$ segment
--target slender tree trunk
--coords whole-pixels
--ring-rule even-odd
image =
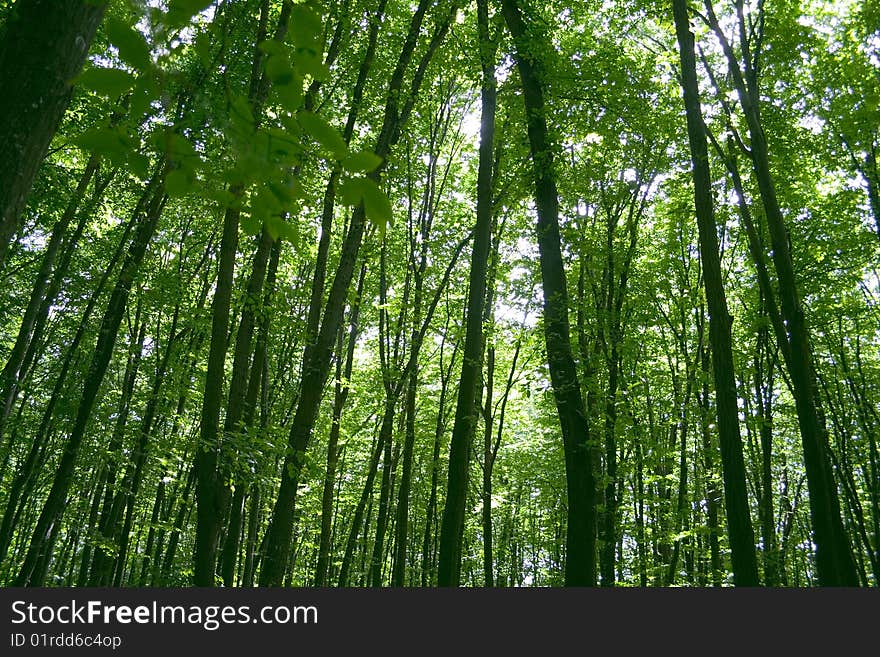
[[[75,216],[87,189],[98,167],[100,158],[93,154],[88,161],[79,182],[68,203],[62,216],[53,227],[50,239],[43,256],[28,303],[24,311],[16,340],[0,376],[0,438],[11,408],[14,403],[17,389],[21,382],[23,372],[22,368],[47,287],[50,282],[55,260],[63,242],[69,225]]]
[[[483,454],[481,492],[481,499],[482,507],[481,511],[483,554],[483,586],[488,587],[494,587],[494,571],[492,509],[492,494],[493,438],[494,421],[493,414],[493,403],[495,363],[495,349],[493,345],[487,349],[486,358],[485,393],[483,404],[484,429],[482,450]]]
[[[241,211],[237,206],[230,205],[225,211],[218,263],[218,275],[212,310],[212,321],[210,351],[208,359],[200,423],[200,445],[195,454],[197,521],[194,557],[194,582],[196,586],[213,586],[221,530],[229,499],[230,492],[225,483],[225,465],[221,460],[220,419],[227,348],[235,259],[238,248],[238,229]],[[248,96],[255,121],[259,121],[263,113],[259,111],[268,92],[268,80],[261,74],[262,52],[255,44]],[[275,40],[284,40],[292,4],[285,0],[274,35]],[[261,2],[261,15],[255,43],[260,44],[267,34],[268,1]],[[230,191],[236,198],[243,193],[243,187],[234,184]]]
[[[131,286],[145,255],[148,244],[154,234],[162,209],[167,198],[164,194],[164,177],[168,167],[161,161],[144,194],[150,200],[140,204],[136,211],[140,216],[139,223],[104,314],[74,423],[60,460],[51,489],[32,535],[27,557],[16,580],[16,585],[40,586],[46,575],[45,568],[38,568],[38,561],[45,566],[62,518],[77,459],[92,411],[112,354],[121,320],[125,310]]]
[[[754,361],[753,384],[761,451],[760,466],[760,495],[758,501],[762,538],[765,585],[769,587],[779,586],[781,579],[779,572],[779,560],[773,502],[772,453],[773,425],[772,407],[773,401],[773,370],[775,363],[775,356],[770,352],[769,335],[766,328],[761,328],[759,332]]]
[[[565,576],[565,586],[593,586],[595,582],[595,529],[596,525],[595,484],[590,453],[590,432],[571,348],[566,278],[561,249],[558,216],[559,210],[551,144],[545,115],[544,88],[545,80],[540,62],[530,54],[535,52],[535,40],[524,20],[516,0],[503,0],[502,9],[505,20],[516,44],[516,62],[521,76],[527,121],[538,218],[537,233],[544,300],[544,332],[551,380],[562,432],[565,457],[568,501]]]
[[[693,172],[695,201],[704,282],[709,313],[709,328],[725,497],[725,503],[731,547],[734,581],[737,586],[758,586],[759,582],[754,536],[751,522],[738,417],[738,408],[732,351],[731,328],[732,318],[728,312],[718,252],[717,229],[714,216],[707,141],[700,103],[693,35],[690,31],[686,0],[672,0],[680,55],[683,89]]]
[[[283,581],[291,546],[296,495],[303,459],[310,442],[329,370],[335,341],[365,228],[366,214],[362,203],[355,209],[343,244],[337,271],[330,289],[317,338],[304,355],[299,397],[288,441],[288,450],[281,472],[281,482],[267,533],[266,554],[260,576],[260,585],[280,585]],[[445,18],[435,32],[412,80],[408,99],[402,110],[399,103],[404,76],[414,52],[422,21],[428,8],[428,0],[422,0],[414,14],[402,51],[390,80],[383,123],[374,152],[385,161],[409,116],[428,64],[445,36],[454,13]],[[380,180],[382,165],[368,175],[375,182]]]
[[[338,586],[343,587],[349,585],[350,571],[355,555],[355,550],[357,546],[357,539],[364,524],[364,515],[371,501],[374,482],[382,452],[382,444],[378,437],[373,447],[367,469],[367,475],[363,490],[353,515],[338,578]],[[387,406],[383,415],[382,425],[384,425],[389,414]],[[364,544],[367,539],[365,530]]]
[[[34,482],[34,476],[48,446],[49,429],[56,406],[61,398],[67,382],[67,375],[71,368],[80,343],[84,337],[93,311],[99,300],[116,264],[125,251],[131,229],[137,222],[139,216],[135,214],[131,221],[127,223],[116,249],[100,278],[98,283],[87,304],[76,332],[66,351],[61,368],[25,460],[19,468],[8,494],[6,508],[0,528],[0,563],[4,560],[12,538],[13,528],[19,526],[18,518],[22,509],[20,502],[27,500]]]
[[[254,333],[262,299],[268,263],[272,249],[273,240],[265,228],[259,237],[256,253],[253,260],[251,273],[246,291],[235,344],[231,377],[223,431],[227,441],[247,427],[241,423],[246,411],[246,400],[251,372]],[[246,483],[237,480],[226,535],[226,540],[220,561],[220,570],[225,586],[232,586],[241,534]],[[226,453],[224,461],[231,461],[233,456]],[[228,491],[223,494],[226,499],[229,495]]]
[[[482,75],[481,96],[482,97],[475,234],[469,278],[466,331],[456,410],[451,439],[446,499],[440,530],[438,572],[438,586],[456,586],[460,584],[462,545],[469,474],[470,449],[478,415],[476,403],[478,384],[482,367],[484,302],[485,303],[492,220],[494,144],[497,95],[494,73],[495,63],[495,50],[490,39],[487,0],[479,0],[478,5],[478,18]]]
[[[719,540],[718,508],[720,499],[720,494],[715,483],[714,448],[712,444],[710,429],[710,417],[709,378],[711,373],[710,366],[710,350],[707,344],[701,351],[700,358],[702,373],[702,389],[698,399],[701,409],[701,430],[703,465],[703,472],[708,530],[708,538],[710,554],[710,576],[713,586],[720,587],[722,582],[722,567]]]
[[[99,586],[106,583],[108,571],[112,572],[113,556],[108,544],[112,543],[113,523],[113,504],[117,478],[118,462],[121,456],[124,434],[131,407],[131,398],[142,358],[143,348],[146,330],[146,320],[141,321],[142,302],[139,298],[135,318],[135,331],[141,325],[137,338],[133,335],[125,374],[123,378],[123,387],[113,433],[110,440],[107,457],[98,490],[104,490],[104,500],[98,527],[98,533],[101,540],[94,551],[89,581],[89,586]]]
[[[438,410],[436,419],[430,469],[430,489],[425,512],[425,529],[423,534],[422,547],[421,586],[426,587],[433,583],[436,541],[437,506],[439,471],[439,464],[442,438],[445,430],[447,417],[446,412],[446,401],[450,380],[455,363],[460,344],[456,342],[449,364],[444,371],[443,362],[443,355],[449,328],[449,316],[447,312],[447,319],[441,345],[440,354],[441,387],[438,400]]]
[[[326,586],[329,579],[329,563],[332,539],[333,495],[336,479],[336,470],[339,456],[338,445],[340,434],[342,412],[350,390],[350,381],[352,373],[355,348],[359,329],[358,323],[366,271],[366,264],[362,264],[356,296],[349,314],[349,331],[344,366],[342,362],[342,345],[338,346],[337,378],[330,436],[328,440],[327,466],[322,493],[321,532],[319,542],[319,551],[315,579],[315,586]]]
[[[751,139],[750,151],[756,180],[764,209],[772,247],[772,256],[778,279],[781,310],[786,324],[791,353],[790,374],[801,433],[819,580],[821,585],[856,586],[858,582],[851,546],[842,521],[838,496],[828,453],[827,435],[819,402],[808,329],[795,275],[788,233],[777,196],[769,162],[768,144],[762,126],[759,109],[758,74],[746,38],[741,39],[744,46],[743,58],[748,63],[745,75],[716,17],[710,0],[704,1],[710,25],[722,45]],[[740,32],[746,29],[742,1],[736,0]]]

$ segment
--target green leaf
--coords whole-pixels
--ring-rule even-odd
[[[368,178],[362,178],[362,198],[366,215],[370,222],[376,225],[383,230],[393,222],[393,211],[390,201],[387,196],[374,181]]]
[[[114,164],[127,166],[128,170],[141,179],[147,178],[149,174],[150,158],[138,151],[139,141],[118,126],[93,129],[82,134],[74,141],[77,145],[91,152],[105,156]]]
[[[122,137],[119,131],[113,128],[98,128],[89,130],[80,135],[75,141],[75,143],[86,150],[107,156],[112,159],[123,158],[127,155],[129,144]]]
[[[278,97],[283,107],[289,111],[294,112],[299,109],[303,101],[302,80],[300,76],[295,75],[292,84],[281,85],[274,87]]]
[[[147,112],[151,111],[150,104],[160,96],[160,88],[154,76],[150,74],[146,74],[138,76],[133,87],[129,103],[130,115],[133,123],[139,123]]]
[[[168,4],[167,21],[171,26],[181,26],[189,22],[193,16],[203,11],[208,7],[213,4],[213,0],[169,0]]]
[[[106,30],[111,43],[116,46],[122,59],[133,67],[139,70],[145,70],[151,66],[150,48],[144,38],[138,31],[119,19],[111,18],[106,21]]]
[[[178,162],[186,161],[189,166],[202,160],[189,140],[182,136],[173,132],[170,129],[162,134],[161,138],[164,142],[164,149],[172,158]]]
[[[289,62],[287,57],[283,54],[269,56],[265,68],[266,74],[270,80],[275,85],[288,85],[295,81],[295,73]]]
[[[202,191],[201,193],[204,197],[215,201],[222,207],[229,207],[234,205],[238,200],[236,196],[226,189],[221,188],[219,189],[207,189]]]
[[[294,195],[294,188],[283,185],[273,181],[269,181],[266,183],[269,190],[275,197],[282,206],[287,206],[293,201]]]
[[[259,49],[268,55],[283,55],[287,53],[287,48],[280,42],[274,39],[261,41],[258,45]]]
[[[330,125],[321,117],[313,113],[304,111],[297,114],[298,121],[303,130],[322,146],[326,150],[332,153],[337,159],[341,159],[345,157],[347,152],[347,146],[337,130]]]
[[[192,190],[194,181],[190,172],[184,169],[175,169],[167,174],[165,184],[165,189],[169,196],[176,197],[184,196]]]
[[[350,172],[367,173],[376,169],[382,162],[382,158],[369,151],[361,151],[349,155],[342,163],[343,168]]]
[[[363,197],[363,178],[346,178],[339,184],[338,189],[341,201],[344,205],[349,207],[358,205],[361,201]]]
[[[296,59],[296,65],[298,70],[302,73],[308,75],[317,80],[325,80],[329,75],[329,69],[320,57],[312,53],[300,53]]]
[[[291,133],[281,128],[268,128],[267,132],[272,153],[276,155],[286,156],[292,154],[298,153],[302,150],[299,143]]]
[[[234,129],[241,133],[250,133],[253,129],[255,123],[249,102],[244,96],[236,96],[232,101],[230,109],[230,118]]]
[[[126,157],[127,164],[132,173],[142,180],[146,179],[149,175],[150,160],[146,155],[130,150],[128,150]]]
[[[132,75],[120,69],[92,67],[83,72],[77,79],[77,83],[99,94],[115,99],[134,85],[135,79]]]
[[[259,234],[262,228],[262,222],[252,213],[243,213],[241,216],[240,224],[243,231],[248,235],[255,236]]]
[[[250,205],[252,214],[265,217],[282,212],[284,208],[276,196],[265,186],[259,188],[258,192],[252,196]]]
[[[318,50],[320,46],[319,43],[322,31],[322,23],[319,15],[312,9],[303,4],[293,6],[290,17],[289,30],[291,41],[297,46],[303,48],[310,48]]]
[[[266,221],[266,228],[272,238],[276,240],[282,238],[294,243],[299,242],[299,235],[296,227],[276,215],[271,215]]]
[[[211,44],[206,34],[200,34],[196,39],[194,45],[195,50],[203,67],[207,70],[211,66],[212,62]]]

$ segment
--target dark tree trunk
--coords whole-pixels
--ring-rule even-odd
[[[222,400],[235,260],[238,247],[238,229],[241,211],[237,206],[229,206],[225,211],[218,264],[218,276],[212,311],[211,345],[208,359],[200,424],[200,445],[195,454],[197,517],[196,537],[194,555],[194,585],[199,586],[213,586],[221,531],[231,492],[225,484],[226,473],[221,451],[220,415]],[[262,106],[268,94],[269,84],[261,69],[262,52],[258,46],[267,36],[268,1],[261,2],[261,16],[255,42],[248,98],[256,126],[262,118]],[[284,1],[273,36],[276,41],[284,41],[293,4],[289,0]],[[233,184],[229,190],[234,197],[240,197],[244,190],[239,184]],[[244,392],[238,391],[236,398]],[[229,430],[224,426],[224,434]]]
[[[718,519],[718,510],[720,495],[715,482],[715,469],[713,456],[714,450],[710,433],[711,413],[709,393],[710,361],[710,348],[706,346],[701,349],[700,359],[702,374],[702,388],[698,398],[700,406],[700,411],[703,464],[703,472],[708,530],[708,538],[710,554],[710,578],[713,586],[720,587],[722,583],[722,567],[719,540],[720,533]]]
[[[167,198],[164,194],[164,176],[167,170],[165,163],[160,163],[144,194],[145,201],[135,211],[140,215],[139,223],[103,317],[74,423],[67,441],[49,494],[32,535],[28,554],[16,581],[19,586],[41,586],[46,574],[45,569],[54,538],[57,534],[74,474],[74,469],[97,396],[109,364],[132,284],[143,260],[149,243],[155,231],[162,209]],[[38,563],[44,564],[38,569]]]
[[[728,311],[723,285],[712,196],[707,140],[700,103],[693,35],[690,31],[686,0],[673,0],[673,11],[680,54],[682,81],[693,170],[695,205],[699,232],[700,250],[709,316],[709,329],[725,498],[734,581],[737,586],[758,586],[759,580],[754,537],[750,515],[738,417],[738,408],[732,349],[731,330],[732,318]]]
[[[0,376],[0,440],[7,419],[15,400],[16,393],[24,374],[23,368],[30,343],[34,335],[34,330],[46,292],[51,280],[56,257],[64,241],[70,223],[76,215],[88,186],[98,168],[100,157],[92,155],[88,161],[77,186],[62,216],[54,226],[47,246],[27,305],[24,311],[16,340]]]
[[[460,344],[456,342],[449,364],[444,371],[443,362],[443,355],[449,328],[449,316],[448,313],[440,353],[441,387],[438,402],[438,410],[436,419],[430,469],[430,490],[425,512],[425,526],[422,543],[421,586],[426,587],[434,583],[434,570],[436,546],[437,504],[441,442],[445,429],[447,420],[446,401],[450,380],[455,363]]]
[[[281,585],[289,561],[297,488],[305,454],[309,445],[319,409],[325,383],[329,373],[333,349],[363,236],[367,217],[362,203],[355,209],[343,244],[338,267],[328,295],[319,332],[314,343],[309,345],[304,354],[299,397],[288,441],[288,450],[281,472],[281,482],[267,533],[266,552],[260,574],[260,585]],[[428,8],[428,0],[422,0],[413,16],[405,42],[389,84],[383,123],[374,152],[384,160],[388,156],[410,114],[428,64],[445,36],[453,15],[446,17],[435,33],[412,80],[408,99],[402,110],[399,102],[405,74],[414,53],[422,21]],[[382,165],[368,175],[375,182],[380,181]]]
[[[362,493],[353,515],[338,578],[338,586],[343,587],[349,585],[350,571],[355,555],[355,550],[357,546],[357,539],[364,524],[364,515],[367,510],[368,504],[371,504],[374,482],[382,452],[382,444],[377,437],[368,465],[367,476]],[[384,424],[389,413],[386,407],[382,423]]]
[[[7,12],[5,23],[0,31],[0,74],[5,90],[4,101],[0,106],[0,270],[2,270],[10,242],[21,224],[21,217],[39,166],[60,123],[71,97],[72,81],[80,72],[97,29],[107,6],[107,2],[83,0],[18,0]]]
[[[505,20],[516,44],[516,61],[521,77],[526,113],[538,217],[537,232],[544,301],[544,328],[549,370],[562,432],[565,458],[568,501],[565,578],[566,586],[595,586],[596,553],[595,548],[596,511],[595,506],[596,491],[590,452],[590,432],[572,352],[568,312],[568,294],[560,241],[558,195],[553,164],[553,149],[548,132],[544,96],[544,79],[541,65],[532,55],[535,51],[535,41],[523,19],[516,0],[503,0],[502,7]]]
[[[233,435],[246,429],[246,422],[242,423],[247,404],[246,398],[252,377],[251,366],[254,333],[261,302],[268,263],[272,250],[273,240],[265,228],[260,235],[244,300],[235,343],[232,372],[230,383],[223,431],[228,441]],[[224,546],[220,561],[220,570],[225,587],[233,584],[242,527],[246,485],[245,481],[236,481],[234,493]],[[225,461],[233,460],[233,455],[226,454]],[[259,375],[260,370],[255,370],[253,374]],[[228,492],[223,494],[228,497]]]
[[[17,473],[8,493],[7,504],[0,530],[0,563],[4,559],[11,541],[13,528],[18,526],[18,518],[22,510],[21,502],[27,500],[34,483],[34,477],[48,445],[49,428],[57,405],[61,399],[67,383],[67,376],[73,364],[78,348],[84,337],[92,314],[117,263],[124,253],[131,229],[140,217],[136,214],[127,224],[115,250],[86,306],[76,332],[66,351],[60,370],[27,455]]]
[[[338,444],[341,428],[342,411],[349,391],[357,329],[357,316],[359,309],[366,266],[362,266],[358,289],[357,299],[350,313],[350,326],[344,366],[343,361],[342,331],[340,333],[337,354],[336,381],[330,434],[328,439],[327,456],[327,464],[322,491],[321,529],[319,540],[319,549],[315,572],[315,586],[321,587],[326,586],[328,579],[329,562],[332,545],[333,513],[334,492],[336,483],[336,472],[339,456]]]
[[[760,118],[757,70],[746,39],[741,39],[745,48],[742,58],[748,63],[745,75],[729,42],[719,25],[710,0],[705,1],[709,24],[718,37],[728,62],[728,68],[738,95],[751,140],[750,150],[754,173],[764,209],[772,248],[772,258],[776,269],[782,316],[786,323],[791,355],[789,369],[802,441],[819,582],[826,586],[856,586],[859,582],[851,547],[841,516],[839,500],[828,453],[827,434],[819,401],[808,328],[798,289],[791,252],[789,236],[776,193],[774,180],[770,168],[768,146]],[[746,29],[741,0],[736,0],[741,31]]]
[[[438,586],[456,586],[460,584],[462,541],[468,488],[470,451],[478,415],[476,403],[484,347],[483,326],[493,209],[493,173],[496,107],[497,103],[496,81],[494,76],[495,51],[490,38],[487,0],[479,0],[478,5],[478,21],[482,75],[481,96],[482,97],[475,234],[469,275],[465,341],[455,417],[451,436],[446,500],[440,530],[438,570]]]
[[[117,484],[117,474],[122,448],[125,429],[131,408],[131,399],[142,356],[146,327],[146,319],[141,323],[142,302],[139,298],[135,319],[135,331],[140,323],[140,332],[136,339],[132,336],[127,365],[123,380],[123,387],[113,433],[109,441],[107,460],[104,466],[98,489],[103,490],[105,497],[98,526],[100,542],[94,551],[88,586],[99,586],[108,584],[108,570],[112,575],[113,555],[107,545],[111,544],[115,533],[113,507],[115,488]]]

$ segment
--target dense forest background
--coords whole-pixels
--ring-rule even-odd
[[[0,583],[8,585],[560,586],[880,586],[880,169],[880,9],[868,0],[588,0],[572,3],[519,0],[113,0],[0,0],[0,526]]]

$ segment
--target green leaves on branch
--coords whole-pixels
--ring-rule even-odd
[[[192,171],[187,169],[176,169],[169,172],[166,177],[165,186],[165,190],[169,196],[176,197],[184,196],[192,190],[195,184],[196,180]]]
[[[292,183],[285,185],[270,182],[259,187],[252,193],[246,213],[242,214],[241,223],[242,230],[247,234],[257,236],[264,228],[273,239],[285,239],[296,245],[300,239],[298,228],[295,224],[289,222],[286,218],[294,208],[296,202],[302,195],[302,191],[297,184]]]
[[[289,26],[290,41],[298,48],[320,52],[321,48],[322,21],[318,12],[307,4],[300,4],[292,6]]]
[[[329,152],[337,159],[342,159],[346,157],[348,150],[348,146],[342,138],[337,130],[331,126],[321,117],[311,112],[302,111],[297,115],[297,119],[304,132],[317,142],[324,150]]]
[[[203,11],[213,4],[213,0],[168,0],[168,9],[165,20],[169,27],[180,27],[189,23],[193,16]]]
[[[175,166],[166,176],[165,189],[170,196],[183,196],[194,190],[197,179],[197,172],[201,169],[203,164],[202,159],[187,139],[172,131],[167,131],[160,135],[159,149],[165,153],[168,158]]]
[[[363,173],[368,173],[376,169],[382,162],[382,158],[369,151],[361,151],[361,152],[350,154],[343,160],[342,165],[344,169],[350,172]]]
[[[144,71],[150,68],[152,64],[149,46],[141,33],[121,20],[114,18],[109,18],[106,23],[106,31],[110,41],[118,49],[120,58],[127,64],[140,71]]]
[[[295,245],[299,243],[299,232],[296,224],[290,223],[281,217],[276,215],[272,215],[267,218],[265,225],[267,231],[274,240],[283,239],[287,240]]]
[[[384,231],[389,224],[393,223],[393,211],[389,198],[371,178],[363,177],[355,177],[344,179],[340,186],[340,196],[343,203],[348,206],[356,206],[362,203],[368,220]]]
[[[303,80],[302,75],[298,73],[291,63],[284,45],[274,40],[261,42],[260,47],[268,56],[265,65],[266,75],[272,83],[276,95],[281,106],[288,111],[295,112],[303,102]]]
[[[98,94],[114,100],[130,89],[135,84],[135,77],[125,71],[113,68],[93,67],[87,69],[77,78],[76,83]]]
[[[297,4],[292,8],[289,26],[289,37],[294,49],[296,64],[299,71],[321,81],[329,75],[329,71],[323,61],[322,56],[322,23],[320,13],[310,4]]]
[[[139,152],[140,145],[139,140],[120,126],[109,127],[92,129],[80,135],[75,141],[77,145],[88,151],[105,157],[117,166],[126,166],[137,176],[142,179],[148,178],[150,159],[145,155]]]

